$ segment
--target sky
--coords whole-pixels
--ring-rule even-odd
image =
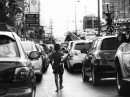
[[[96,16],[97,16],[97,11],[98,13],[97,7],[98,9],[97,1],[99,0],[40,0],[41,5],[40,6],[41,21],[41,25],[46,26],[46,25],[50,25],[50,20],[52,20],[52,22],[53,28],[52,26],[53,35],[57,37],[64,36],[65,32],[70,31],[76,30],[75,29],[75,22],[74,24],[75,18],[75,3],[76,5],[76,17],[77,29],[81,29],[82,31],[82,24],[83,16],[87,15],[91,15],[92,14]],[[45,26],[45,30],[47,29]],[[79,1],[81,2],[76,2]]]

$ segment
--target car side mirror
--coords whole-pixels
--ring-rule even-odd
[[[127,39],[126,34],[118,34],[117,37],[117,41],[120,42],[127,42]]]
[[[31,60],[40,58],[40,53],[37,51],[33,51],[29,53],[28,58],[31,59]]]

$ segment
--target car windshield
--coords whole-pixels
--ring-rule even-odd
[[[88,50],[90,46],[90,44],[88,43],[77,43],[76,45],[75,43],[74,50],[80,50],[84,49]]]
[[[34,45],[32,44],[34,43],[22,42],[23,48],[24,46],[25,51],[36,51],[36,49]]]
[[[0,57],[11,57],[11,58],[15,57],[19,57],[18,49],[17,48],[15,40],[14,40],[11,38],[7,36],[1,35],[0,38]]]
[[[121,44],[121,42],[118,42],[116,38],[113,37],[113,38],[104,39],[102,43],[101,50],[117,50],[117,49]]]

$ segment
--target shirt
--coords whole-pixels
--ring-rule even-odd
[[[51,58],[53,62],[53,65],[59,65],[61,63],[61,59],[64,54],[59,52],[54,52],[53,54],[52,52]]]

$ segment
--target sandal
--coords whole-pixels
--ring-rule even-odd
[[[58,92],[58,90],[54,91],[57,92]]]
[[[60,90],[64,88],[64,86],[62,86],[61,85]]]

